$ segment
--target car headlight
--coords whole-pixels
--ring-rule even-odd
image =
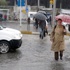
[[[21,39],[22,38],[22,34],[18,34],[13,37],[16,39]]]

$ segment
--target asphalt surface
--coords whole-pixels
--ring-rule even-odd
[[[65,35],[65,40],[66,50],[64,52],[63,60],[61,60],[55,61],[54,58],[53,52],[51,50],[51,44],[49,36],[47,35],[43,40],[39,38],[39,35],[31,35],[23,34],[23,39],[22,37],[23,42],[21,47],[14,52],[10,52],[6,54],[0,54],[0,70],[70,70],[70,37],[66,36]],[[6,22],[2,22],[4,23],[0,23],[0,24],[4,26],[9,27],[20,30],[20,29],[19,23],[15,22],[16,23],[8,22],[10,23]],[[20,28],[23,29],[24,30],[25,29],[27,25],[26,24],[22,24],[24,25]],[[33,26],[32,24],[29,26],[33,27],[31,28],[33,32],[34,30],[36,31]],[[49,30],[50,32],[50,29]]]

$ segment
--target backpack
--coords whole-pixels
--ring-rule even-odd
[[[54,26],[53,35],[55,34],[55,29],[57,25]],[[66,26],[62,25],[64,29],[66,28],[64,27]],[[64,35],[66,35],[66,32],[64,32]]]
[[[54,31],[55,29],[57,25],[55,25],[54,27]],[[62,25],[64,29],[66,28],[64,27],[66,26]]]

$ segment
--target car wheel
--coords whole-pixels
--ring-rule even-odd
[[[1,41],[3,42],[0,42],[0,53],[7,53],[9,50],[9,43],[5,41]]]

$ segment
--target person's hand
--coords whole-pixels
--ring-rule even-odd
[[[66,30],[64,30],[63,34],[66,35]]]
[[[48,29],[48,25],[44,28]]]
[[[53,42],[53,39],[50,39],[51,42]]]

